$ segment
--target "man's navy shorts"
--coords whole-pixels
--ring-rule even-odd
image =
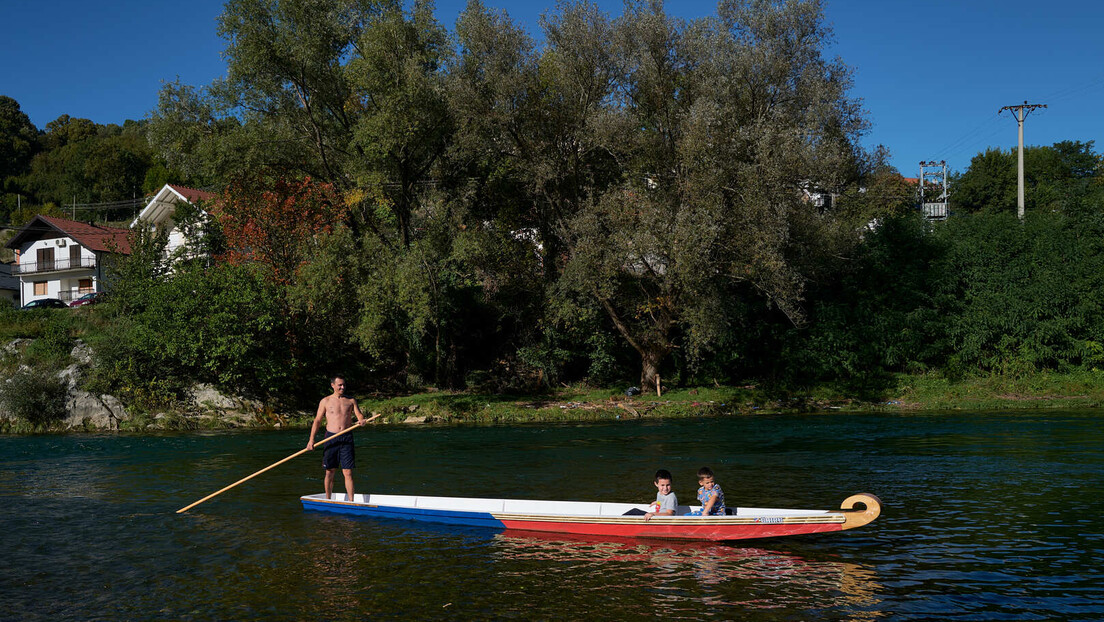
[[[355,455],[353,439],[351,433],[347,433],[336,439],[325,444],[324,448],[323,463],[323,469],[328,470],[340,468],[345,469],[355,469]],[[335,435],[327,430],[325,433],[325,439]]]

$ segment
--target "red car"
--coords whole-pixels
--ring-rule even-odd
[[[68,307],[81,307],[81,306],[97,304],[104,301],[104,292],[91,292],[93,293],[88,293],[76,299],[69,303]]]

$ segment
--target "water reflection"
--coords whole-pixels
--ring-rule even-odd
[[[1104,431],[1095,412],[1002,415],[750,417],[584,426],[518,426],[375,430],[364,438],[368,460],[358,473],[357,488],[384,493],[594,500],[648,493],[658,460],[675,472],[679,498],[693,494],[693,481],[680,477],[705,463],[724,473],[725,493],[745,506],[828,507],[853,492],[870,489],[886,501],[882,518],[856,532],[722,544],[635,540],[613,541],[348,517],[301,510],[298,496],[322,489],[318,465],[286,465],[179,516],[174,510],[301,448],[302,431],[207,434],[0,437],[0,529],[5,547],[0,562],[0,620],[226,620],[499,619],[547,620],[656,618],[765,620],[1104,619],[1104,537],[1097,526],[1104,511]]]
[[[616,539],[507,530],[495,535],[491,544],[492,554],[499,560],[532,561],[568,565],[581,575],[602,575],[607,581],[614,580],[623,588],[649,591],[654,594],[654,613],[686,612],[687,601],[698,601],[702,606],[801,610],[842,608],[850,610],[852,619],[872,619],[878,616],[880,586],[873,569],[854,563],[810,558],[780,549],[732,546],[727,544],[644,541],[633,539]],[[548,566],[534,566],[532,572],[543,573]]]

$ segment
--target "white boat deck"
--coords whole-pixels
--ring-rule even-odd
[[[370,494],[356,494],[353,503],[367,505],[445,511],[482,512],[493,514],[542,515],[549,516],[621,516],[633,509],[647,511],[649,504],[568,501],[473,498]],[[832,512],[825,510],[818,510],[740,507],[735,509],[735,517],[806,516],[824,515]],[[685,515],[701,506],[679,505],[677,516]],[[334,493],[332,501],[346,502],[344,493]],[[325,494],[305,495],[307,499],[325,500]]]

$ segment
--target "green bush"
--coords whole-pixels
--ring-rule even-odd
[[[52,369],[59,369],[68,365],[73,346],[73,339],[70,337],[68,327],[61,322],[50,322],[44,331],[29,344],[24,352],[24,363],[31,366]]]
[[[280,398],[296,388],[295,380],[302,367],[291,335],[288,316],[279,291],[256,267],[221,264],[210,268],[194,267],[131,290],[133,298],[126,314],[119,314],[103,334],[90,340],[98,358],[88,381],[98,391],[119,395],[121,399],[134,399],[154,410],[174,400],[185,387],[204,381],[236,394],[265,399]]]
[[[17,338],[38,338],[47,328],[54,310],[46,309],[31,310],[9,309],[1,309],[0,314],[0,342],[5,343]]]
[[[46,427],[50,424],[61,420],[66,415],[67,384],[52,374],[33,369],[25,369],[17,372],[9,381],[0,383],[0,402],[6,411],[18,419],[25,421],[36,428]]]
[[[1096,224],[1056,213],[1029,213],[1023,223],[1010,214],[980,215],[955,219],[936,234],[947,241],[949,249],[933,273],[933,299],[938,302],[939,335],[949,368],[1021,376],[1044,370],[1057,371],[1096,365],[1098,357],[1091,345],[1104,331],[1104,233]]]

